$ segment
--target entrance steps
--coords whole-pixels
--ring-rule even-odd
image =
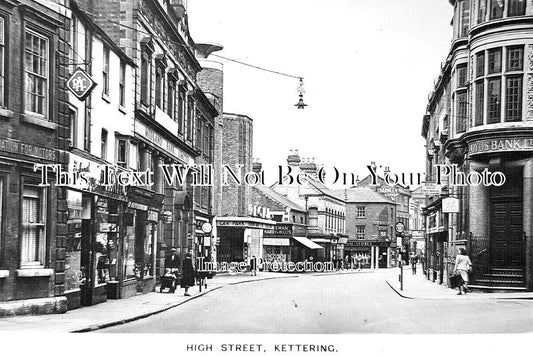
[[[494,268],[490,270],[490,272],[484,274],[480,277],[474,279],[472,285],[469,286],[473,288],[486,291],[498,291],[521,292],[526,291],[524,277],[524,269],[498,268]]]

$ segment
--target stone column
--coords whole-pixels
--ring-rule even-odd
[[[370,259],[370,269],[374,269],[374,246],[371,246]]]
[[[523,179],[523,225],[524,231],[527,236],[525,250],[525,267],[526,287],[528,291],[533,291],[533,158],[530,158],[524,166]]]

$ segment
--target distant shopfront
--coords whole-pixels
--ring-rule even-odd
[[[313,242],[306,237],[306,226],[304,225],[289,223],[280,223],[278,222],[273,229],[264,231],[263,250],[263,260],[269,262],[302,262],[306,260],[317,260],[318,256],[318,251],[322,249],[321,246]]]

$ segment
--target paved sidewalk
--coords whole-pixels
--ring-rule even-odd
[[[403,290],[400,289],[399,275],[400,273],[400,268],[392,268],[387,276],[386,282],[392,289],[402,297],[410,299],[427,299],[450,300],[479,299],[533,299],[533,293],[529,292],[509,292],[511,293],[499,292],[489,293],[477,291],[461,295],[457,295],[458,289],[451,289],[443,284],[439,284],[431,281],[423,274],[420,267],[414,276],[410,267],[404,266],[404,274]]]
[[[150,316],[178,306],[206,294],[228,285],[272,279],[299,277],[296,275],[282,273],[258,272],[257,276],[252,276],[248,273],[228,274],[218,275],[208,281],[208,289],[203,288],[200,294],[198,285],[189,289],[190,297],[183,296],[183,289],[177,289],[175,293],[165,292],[159,294],[159,286],[156,287],[156,292],[141,294],[126,299],[108,300],[104,303],[72,310],[64,314],[35,315],[0,318],[0,331],[67,332],[80,332],[89,331],[120,324]]]

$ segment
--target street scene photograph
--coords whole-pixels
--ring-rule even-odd
[[[161,351],[176,354],[408,354],[436,348],[435,353],[523,353],[533,330],[533,1],[529,0],[51,0],[0,0],[0,344],[10,355],[76,349],[84,355],[97,352],[146,354]]]

